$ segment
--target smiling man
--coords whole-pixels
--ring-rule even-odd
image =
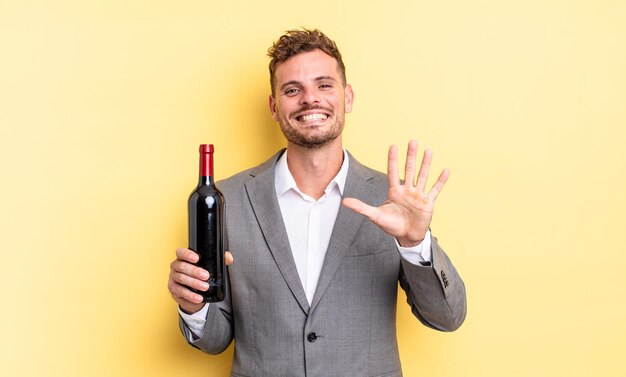
[[[351,86],[345,83],[345,79],[341,73],[337,60],[321,50],[318,49],[293,56],[284,64],[272,67],[272,94],[269,99],[270,107],[273,117],[280,125],[283,133],[289,142],[296,146],[311,149],[320,149],[340,137],[343,129],[345,113],[351,111],[353,94]],[[279,87],[275,89],[275,82],[280,83]]]
[[[433,153],[426,149],[417,173],[417,143],[409,142],[403,182],[399,177],[397,147],[389,148],[387,176],[361,165],[341,144],[346,114],[352,110],[354,96],[352,87],[347,84],[344,64],[335,43],[318,30],[291,30],[284,35],[269,49],[271,91],[269,108],[287,140],[287,147],[262,164],[218,183],[226,198],[226,221],[228,273],[227,298],[221,303],[203,304],[201,297],[187,288],[206,289],[207,272],[193,265],[199,257],[192,251],[180,247],[171,266],[168,288],[179,306],[181,330],[190,344],[208,353],[220,353],[235,341],[232,376],[402,376],[396,340],[396,303],[398,282],[404,290],[413,314],[426,326],[442,331],[453,331],[461,325],[466,315],[465,287],[457,272],[429,229],[437,196],[447,181],[450,172],[444,170],[430,190],[425,189]]]

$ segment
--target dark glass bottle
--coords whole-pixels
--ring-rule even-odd
[[[199,254],[199,260],[196,265],[208,271],[210,275],[208,282],[210,286],[207,291],[192,290],[204,297],[204,302],[218,302],[224,299],[224,236],[223,228],[224,224],[224,197],[215,185],[213,175],[213,156],[214,148],[212,144],[202,144],[200,147],[199,180],[197,188],[191,193],[188,203],[189,227],[189,248]]]

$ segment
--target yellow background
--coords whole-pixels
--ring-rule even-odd
[[[354,110],[347,118],[344,143],[362,162],[384,171],[387,146],[414,137],[435,150],[435,169],[451,168],[452,176],[439,199],[433,229],[466,280],[469,304],[467,321],[459,331],[447,335],[424,328],[412,317],[401,292],[398,315],[399,344],[405,376],[623,376],[626,341],[626,28],[626,1],[392,1],[150,1],[128,0],[72,1],[0,0],[0,235],[1,257],[0,376],[227,376],[233,349],[213,358],[188,347],[178,331],[176,308],[166,288],[168,269],[176,247],[186,245],[186,200],[197,181],[197,145],[206,142],[216,143],[216,175],[221,179],[264,160],[284,143],[267,110],[268,82],[266,48],[286,29],[302,26],[321,28],[339,43],[356,96]]]

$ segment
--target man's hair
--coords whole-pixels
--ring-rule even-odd
[[[275,93],[275,74],[276,66],[292,57],[301,53],[308,52],[318,49],[336,59],[341,77],[342,83],[345,87],[346,83],[345,67],[340,53],[334,41],[329,38],[318,29],[309,30],[307,29],[288,31],[277,40],[268,50],[268,55],[271,59],[269,65],[271,90],[273,96]]]

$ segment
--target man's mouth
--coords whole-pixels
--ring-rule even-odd
[[[321,120],[325,120],[328,118],[328,114],[322,113],[314,113],[310,114],[300,115],[296,117],[296,120],[300,122],[307,122]]]

